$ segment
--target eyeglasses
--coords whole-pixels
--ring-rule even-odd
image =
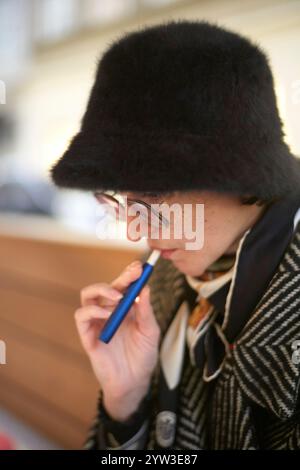
[[[126,221],[126,209],[134,204],[135,212],[138,212],[141,217],[148,223],[151,222],[155,228],[159,228],[163,225],[168,227],[170,224],[167,218],[162,215],[160,211],[156,211],[152,206],[144,201],[138,200],[134,200],[123,196],[113,191],[100,192],[95,190],[94,195],[98,202],[102,205],[107,205],[113,209],[113,213],[117,216],[119,220]]]

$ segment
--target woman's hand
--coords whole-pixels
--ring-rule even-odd
[[[140,276],[142,271],[142,265],[140,261],[134,261],[111,284],[101,283],[88,286],[81,291],[81,307],[75,313],[76,324],[82,344],[90,359],[94,372],[103,392],[106,409],[116,419],[126,419],[137,407],[141,400],[147,392],[154,369],[158,359],[158,346],[160,335],[160,329],[153,312],[150,302],[150,291],[149,286],[145,286],[140,293],[138,302],[136,301],[129,311],[115,334],[108,344],[101,342],[98,338],[106,320],[114,309],[129,284]]]

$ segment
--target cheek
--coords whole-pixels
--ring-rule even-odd
[[[182,272],[189,275],[194,276],[200,276],[221,254],[222,248],[216,235],[216,232],[209,229],[205,232],[203,248],[195,250],[180,249],[174,257],[173,260],[174,265]]]
[[[176,268],[183,273],[188,275],[195,276],[199,276],[203,273],[210,263],[208,261],[205,255],[202,251],[203,250],[197,251],[196,250],[192,251],[183,250],[178,252],[177,256],[172,261]]]

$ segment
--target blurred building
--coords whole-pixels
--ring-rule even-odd
[[[210,19],[247,35],[260,43],[269,55],[275,76],[277,93],[282,117],[285,124],[286,138],[295,154],[300,154],[300,139],[297,125],[300,102],[300,61],[298,51],[300,39],[300,1],[252,0],[240,2],[236,0],[83,0],[0,0],[0,74],[2,97],[0,108],[0,184],[12,180],[28,182],[43,181],[48,182],[48,171],[50,166],[63,152],[73,134],[77,131],[92,83],[98,59],[104,50],[116,36],[140,26],[171,18]],[[90,200],[85,204],[86,194],[80,196],[83,213],[89,208]],[[58,206],[64,203],[62,197],[54,210],[65,212]],[[72,191],[72,196],[78,205],[78,199]],[[68,198],[68,214],[72,206]]]

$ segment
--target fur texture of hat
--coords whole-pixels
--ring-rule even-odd
[[[101,57],[79,133],[73,137],[67,150],[50,171],[54,183],[61,187],[89,190],[105,190],[147,192],[160,192],[199,190],[221,191],[239,194],[252,194],[261,199],[273,199],[300,187],[300,160],[293,155],[285,141],[275,96],[273,79],[268,57],[261,47],[249,39],[210,22],[178,20],[147,27],[125,34],[113,41]]]

